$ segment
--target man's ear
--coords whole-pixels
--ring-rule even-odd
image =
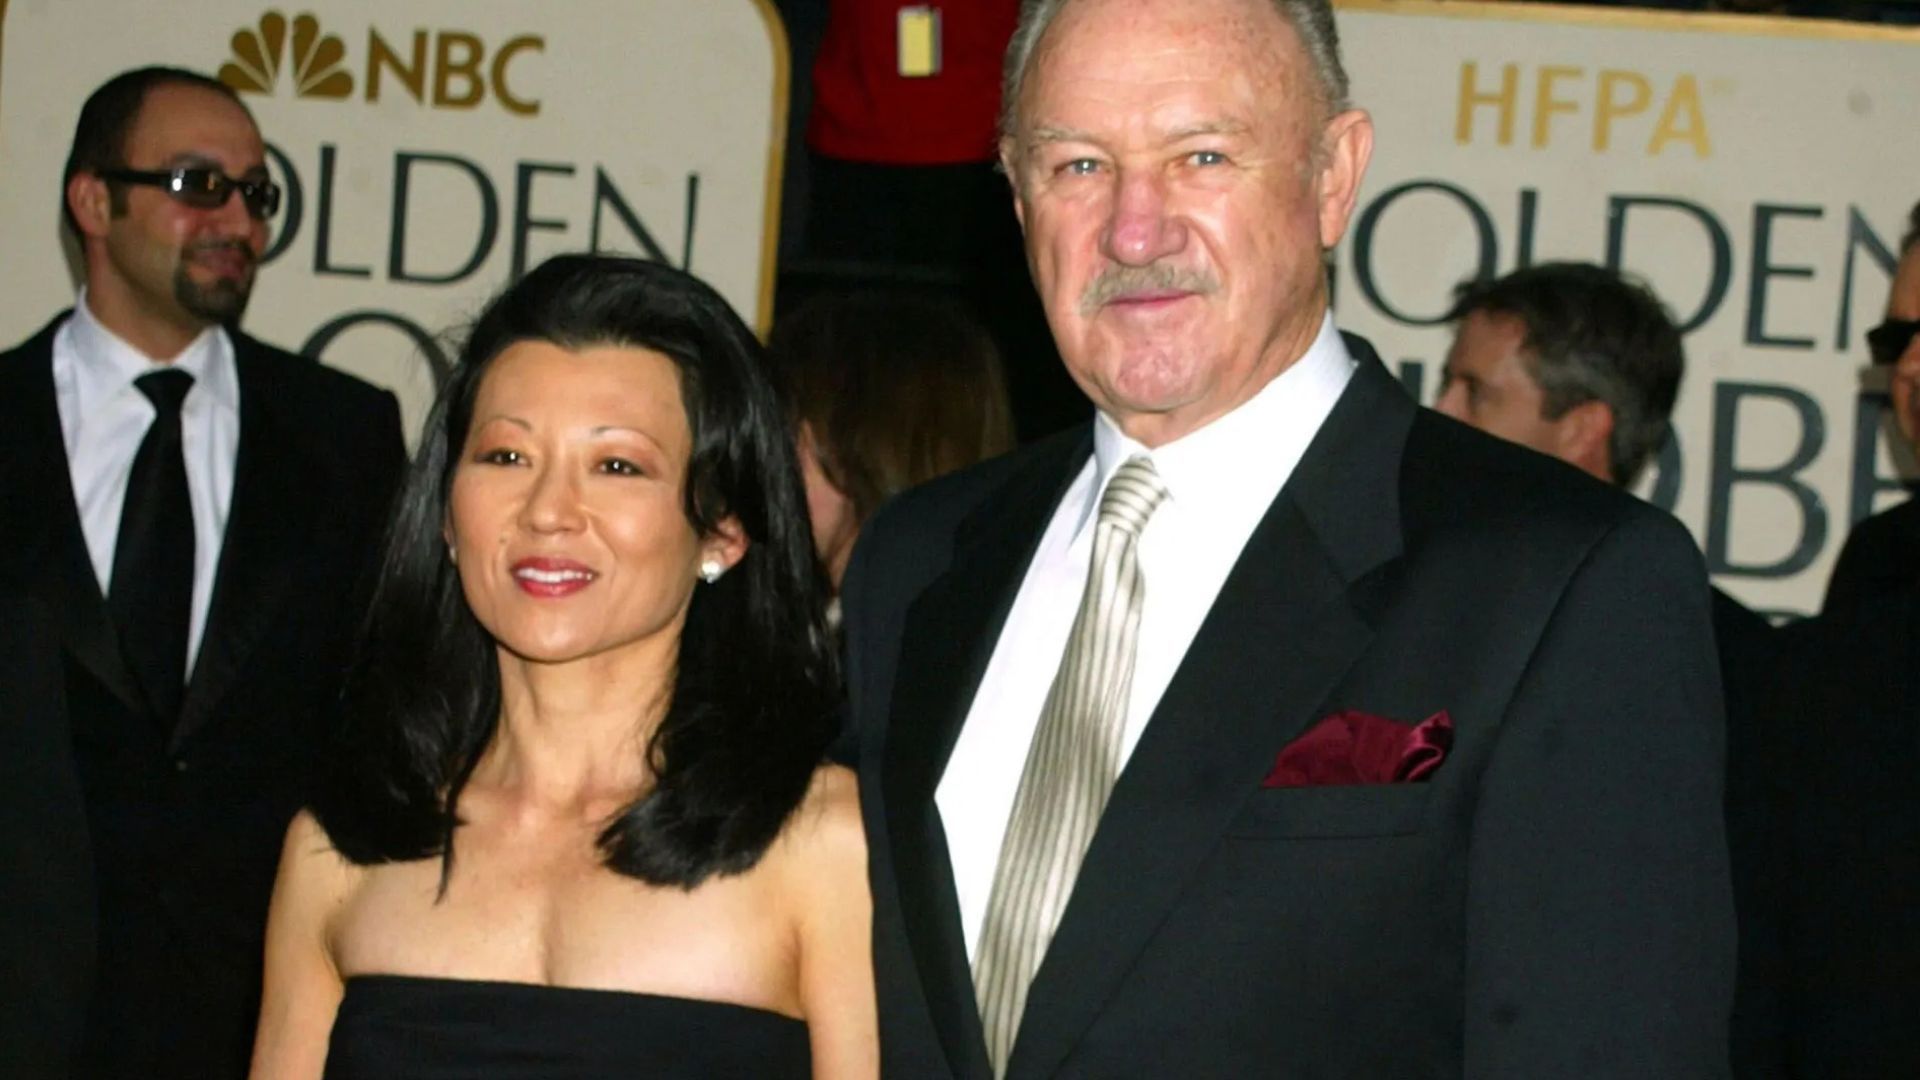
[[[1014,139],[1009,136],[1001,139],[999,145],[999,161],[1001,170],[1008,182],[1016,219],[1024,230],[1024,204],[1021,198],[1017,171],[1018,163]]]
[[[93,173],[82,171],[74,175],[67,183],[65,193],[67,205],[78,225],[83,238],[99,238],[106,235],[112,216],[111,196],[106,182]]]
[[[1555,421],[1559,457],[1607,483],[1615,483],[1610,449],[1615,423],[1614,413],[1608,404],[1599,400],[1590,400],[1570,408]]]
[[[1319,201],[1319,229],[1322,248],[1328,250],[1335,247],[1347,229],[1373,148],[1373,130],[1369,113],[1359,109],[1350,109],[1333,117],[1321,131],[1321,160],[1315,184]]]

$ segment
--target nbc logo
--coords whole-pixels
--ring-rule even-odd
[[[338,35],[321,34],[317,19],[310,13],[301,13],[292,22],[293,87],[297,96],[343,100],[352,94],[355,80],[342,66],[346,50]],[[232,58],[221,66],[218,79],[238,92],[272,94],[283,64],[289,21],[279,11],[267,11],[256,28],[242,27],[232,36]]]
[[[358,82],[350,69],[347,48],[339,34],[323,33],[315,15],[303,12],[290,20],[278,10],[268,10],[254,26],[243,26],[231,36],[231,57],[219,67],[218,79],[240,93],[273,94],[280,84],[282,67],[290,66],[292,94],[300,98],[347,100],[359,92],[367,102],[381,102],[383,89],[395,88],[421,105],[438,109],[473,109],[490,98],[510,114],[537,116],[541,101],[515,92],[509,69],[522,57],[544,53],[545,38],[525,33],[490,46],[478,35],[457,29],[414,30],[410,38],[388,40],[372,27],[367,28],[364,72]],[[522,74],[517,86],[539,80],[538,59],[532,75]]]

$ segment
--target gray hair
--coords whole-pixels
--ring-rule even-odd
[[[1330,116],[1349,108],[1349,82],[1341,60],[1338,37],[1330,0],[1268,0],[1277,12],[1294,29],[1311,61],[1324,114]],[[1045,32],[1069,0],[1024,0],[1021,15],[1007,50],[1003,72],[1000,128],[1004,137],[1013,134],[1016,109],[1031,55]]]

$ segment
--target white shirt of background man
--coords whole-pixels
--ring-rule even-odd
[[[203,636],[231,500],[240,431],[238,381],[232,341],[222,329],[209,326],[167,365],[148,357],[101,324],[90,312],[83,288],[71,316],[56,332],[52,352],[52,373],[74,497],[92,566],[103,595],[109,594],[118,530],[133,460],[157,413],[154,405],[133,383],[141,375],[170,367],[190,373],[196,380],[181,405],[182,443],[195,535],[195,561],[187,670],[191,672]]]

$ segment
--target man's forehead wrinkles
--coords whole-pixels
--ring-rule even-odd
[[[1191,138],[1206,136],[1243,135],[1251,132],[1252,124],[1233,118],[1221,118],[1212,120],[1201,120],[1175,127],[1165,135],[1168,142]]]
[[[1153,144],[1166,145],[1201,137],[1238,137],[1253,134],[1256,126],[1250,121],[1230,114],[1195,117],[1193,108],[1177,105],[1130,116],[1126,123],[1115,125],[1114,132],[1096,132],[1068,123],[1043,120],[1029,126],[1026,137],[1029,144],[1039,146],[1067,142],[1098,144],[1110,141],[1114,135],[1128,129]]]

